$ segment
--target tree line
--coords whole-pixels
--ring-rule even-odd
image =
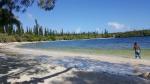
[[[142,30],[136,30],[124,32],[113,33],[113,36],[114,34],[116,38],[120,38],[133,37],[139,37],[146,36],[150,36],[150,29],[144,29]]]
[[[10,26],[13,28],[9,28],[6,32],[6,30],[0,30],[0,41],[3,42],[21,41],[39,41],[54,40],[66,40],[81,39],[99,38],[103,36],[104,36],[104,33],[103,35],[98,33],[98,31],[90,32],[82,32],[78,33],[74,32],[64,32],[64,31],[62,28],[61,31],[54,30],[49,28],[46,28],[40,25],[36,19],[35,21],[35,25],[32,27],[22,28],[24,27],[20,25],[19,27],[15,26]],[[105,35],[107,34],[109,33],[105,30]]]
[[[82,32],[78,33],[74,32],[64,32],[64,31],[62,28],[61,31],[54,30],[49,28],[46,28],[40,25],[36,19],[35,18],[35,23],[33,27],[22,28],[24,27],[20,25],[20,27],[14,26],[10,26],[13,27],[6,31],[7,30],[0,30],[0,42],[13,42],[20,41],[18,42],[23,41],[42,41],[53,40],[51,41],[58,40],[72,40],[83,39],[100,38],[120,38],[129,37],[146,36],[150,36],[150,30],[146,29],[148,30],[137,30],[125,32],[109,33],[107,29],[106,28],[103,32],[99,33],[98,31],[88,32]]]
[[[23,13],[26,12],[27,8],[33,5],[33,3],[37,2],[38,7],[46,11],[48,11],[52,10],[55,6],[56,0],[0,0],[0,42],[24,41],[33,41],[50,40],[63,40],[80,39],[98,38],[101,37],[108,37],[109,35],[107,31],[101,36],[97,31],[91,32],[83,32],[79,33],[71,32],[65,32],[64,33],[63,28],[61,32],[55,31],[57,30],[53,30],[46,28],[44,28],[38,24],[37,20],[35,20],[35,24],[33,28],[25,28],[28,30],[24,30],[24,27],[23,29],[22,24],[19,19],[15,16],[14,12],[19,12]]]

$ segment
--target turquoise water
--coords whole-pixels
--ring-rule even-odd
[[[106,49],[121,50],[132,49],[133,43],[136,42],[139,44],[142,49],[150,49],[150,37],[132,37],[130,38],[114,38],[102,39],[98,39],[82,40],[76,40],[68,41],[64,41],[44,42],[33,43],[21,45],[21,47],[27,48],[42,49],[99,49],[108,50]]]

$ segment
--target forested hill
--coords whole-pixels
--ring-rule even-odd
[[[146,29],[148,30],[137,30],[125,32],[111,33],[117,38],[130,37],[137,37],[146,36],[150,36],[150,29]],[[112,36],[112,35],[111,34],[111,36]]]

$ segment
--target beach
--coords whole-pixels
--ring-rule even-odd
[[[140,59],[127,58],[111,56],[99,55],[94,55],[83,53],[77,53],[60,51],[50,50],[33,49],[23,48],[16,47],[16,46],[28,43],[31,43],[29,42],[15,42],[13,43],[1,43],[0,45],[0,49],[1,53],[0,56],[1,64],[1,70],[4,70],[0,74],[1,79],[0,82],[3,82],[4,78],[6,82],[24,84],[28,84],[32,83],[39,84],[149,84],[150,82],[149,78],[150,66],[150,61],[145,59],[138,60]],[[76,62],[78,63],[80,64],[76,64]],[[95,66],[97,67],[92,67]]]
[[[96,0],[92,1],[84,0],[0,0],[0,84],[150,84],[150,18],[150,10],[150,0]]]

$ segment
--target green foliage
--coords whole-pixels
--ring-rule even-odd
[[[48,31],[47,29],[44,31],[48,33],[43,33],[40,35],[35,35],[34,32],[30,31],[30,34],[29,31],[25,31],[24,33],[21,33],[21,35],[16,33],[14,35],[10,35],[2,33],[0,35],[0,42],[13,42],[18,41],[16,42],[27,41],[45,41],[52,40],[50,41],[61,40],[71,40],[86,39],[95,38],[99,38],[106,37],[104,38],[110,37],[112,37],[114,34],[116,38],[119,37],[129,37],[133,36],[131,37],[136,36],[150,36],[150,30],[149,30],[133,31],[121,33],[107,33],[107,37],[106,36],[105,34],[99,34],[95,32],[87,32],[86,34],[86,32],[75,34],[77,33],[64,33],[64,31],[62,35],[62,32],[59,33],[54,30],[52,30]],[[41,28],[43,32],[44,29],[45,28]],[[51,32],[52,31],[54,32]]]
[[[19,28],[21,24],[19,20],[16,18],[12,12],[12,11],[7,10],[9,9],[4,9],[0,8],[0,26],[1,30],[0,28],[0,33],[6,33],[7,31],[8,34],[12,34],[13,27],[14,25],[18,28]]]
[[[135,31],[131,31],[119,33],[114,33],[114,34],[117,38],[130,37],[135,37],[146,36],[150,36],[150,30],[137,30],[139,31],[133,30]]]
[[[21,26],[19,26],[19,27],[15,29],[12,25],[6,25],[10,28],[6,29],[5,28],[6,32],[1,32],[0,35],[0,42],[15,42],[28,41],[32,42],[30,41],[45,41],[52,40],[50,41],[61,40],[74,40],[83,39],[100,38],[107,38],[114,37],[114,36],[118,38],[119,37],[125,37],[142,36],[150,36],[150,30],[131,31],[127,32],[117,33],[109,33],[108,30],[105,29],[103,33],[101,34],[100,35],[97,31],[93,32],[83,32],[79,33],[71,32],[64,32],[63,29],[61,31],[51,30],[53,29],[43,28],[40,24],[39,25],[37,20],[35,20],[35,24],[33,28],[26,28],[26,30]],[[0,29],[0,31],[4,30],[2,29],[4,28]]]
[[[38,3],[39,7],[47,11],[52,10],[54,8],[56,0],[38,0]]]
[[[4,7],[10,10],[16,10],[14,11],[21,12],[19,11],[24,12],[25,12],[27,8],[31,6],[31,4],[32,6],[34,2],[37,2],[38,6],[42,9],[48,11],[53,9],[55,5],[56,0],[0,0],[0,8],[4,8]]]
[[[8,34],[1,34],[0,32],[0,42],[15,42],[16,40],[17,39],[13,36],[9,36]]]

